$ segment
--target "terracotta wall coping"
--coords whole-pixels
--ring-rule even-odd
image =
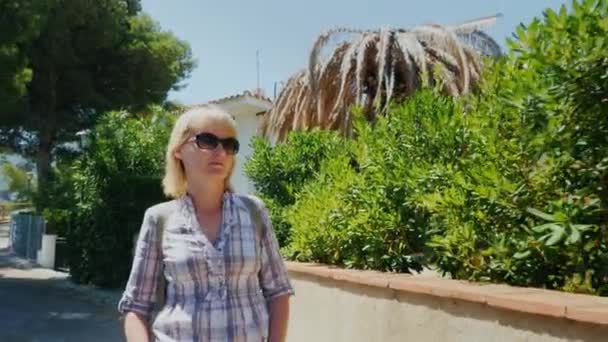
[[[415,276],[407,274],[387,273],[372,271],[353,270],[318,264],[291,262],[286,262],[287,267],[290,272],[300,274],[305,274],[333,280],[409,293],[413,293],[480,303],[491,307],[544,316],[566,319],[598,325],[608,325],[608,297],[602,297],[533,288],[516,287],[505,285],[478,283],[434,277]]]

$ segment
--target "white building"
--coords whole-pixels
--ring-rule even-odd
[[[237,124],[237,136],[240,143],[240,150],[237,155],[235,168],[232,179],[232,184],[234,188],[235,192],[243,194],[253,193],[255,189],[253,184],[249,178],[245,175],[244,168],[245,163],[252,154],[252,149],[250,145],[252,139],[257,133],[259,124],[262,117],[272,106],[271,100],[262,94],[246,91],[240,94],[234,95],[211,101],[208,104],[216,105],[232,115],[235,119]]]

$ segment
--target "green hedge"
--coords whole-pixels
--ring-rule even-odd
[[[103,287],[122,287],[126,281],[131,265],[134,236],[140,228],[144,212],[147,207],[165,200],[161,186],[164,161],[164,153],[174,118],[173,114],[154,108],[149,116],[138,119],[125,112],[111,112],[104,115],[91,133],[91,143],[81,157],[72,162],[64,163],[55,171],[65,176],[55,178],[54,189],[63,190],[50,193],[48,198],[55,198],[58,204],[46,203],[46,218],[61,228],[61,235],[66,236],[68,249],[67,256],[71,276],[76,282],[93,284]]]
[[[341,138],[333,132],[314,130],[316,131],[305,133],[295,132],[289,136],[285,144],[281,144],[274,146],[263,139],[257,138],[252,142],[254,153],[245,166],[247,175],[254,181],[269,210],[280,245],[284,246],[288,244],[290,239],[290,226],[284,216],[282,208],[293,204],[301,188],[315,177],[316,172],[319,168],[322,161],[340,155],[345,150],[340,146]]]
[[[355,158],[332,158],[322,163],[318,177],[303,188],[297,202],[285,210],[288,221],[292,226],[292,244],[285,249],[287,255],[297,260],[312,261],[344,265],[350,267],[406,272],[410,270],[419,270],[426,261],[423,256],[428,254],[425,244],[430,236],[439,232],[438,227],[429,228],[432,211],[423,204],[432,201],[431,193],[436,189],[445,187],[456,170],[461,167],[465,142],[470,138],[460,106],[451,99],[439,96],[428,90],[419,93],[400,107],[392,109],[390,115],[377,121],[372,128],[360,115],[355,125],[355,139],[339,143]]]
[[[293,197],[288,201],[275,201],[273,210],[286,222],[290,238],[283,251],[292,259],[390,271],[418,270],[424,265],[434,266],[453,278],[491,281],[604,295],[608,295],[608,112],[606,72],[608,68],[608,1],[573,2],[571,13],[547,10],[543,17],[517,29],[508,55],[497,61],[487,61],[484,77],[478,93],[459,99],[445,98],[428,89],[420,92],[403,104],[394,107],[372,127],[359,117],[355,125],[355,138],[350,140],[304,133],[294,133],[299,138],[277,146],[258,146],[251,163],[258,163],[256,181],[263,196],[276,199],[276,192],[269,185],[281,185]],[[323,150],[338,151],[334,154],[317,153],[310,157],[308,148],[301,158],[298,141],[313,139]],[[293,170],[307,170],[301,179]]]

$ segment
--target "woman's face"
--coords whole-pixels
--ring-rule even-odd
[[[234,154],[231,148],[235,142],[228,138],[235,138],[232,128],[228,127],[224,124],[212,121],[204,124],[200,129],[196,130],[194,135],[190,136],[187,141],[176,150],[175,157],[181,160],[184,166],[185,172],[188,179],[192,177],[201,177],[201,180],[224,183],[231,173],[234,165]]]

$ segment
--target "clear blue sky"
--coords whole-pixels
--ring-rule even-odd
[[[502,12],[503,16],[488,32],[503,46],[506,39],[520,22],[528,23],[534,16],[541,16],[544,9],[548,7],[556,9],[571,1],[557,0],[424,0],[419,1],[407,0],[311,0],[303,1],[275,0],[259,1],[147,0],[143,0],[143,9],[162,25],[163,29],[170,30],[180,38],[189,42],[198,65],[183,89],[170,94],[170,98],[186,104],[195,104],[256,88],[256,50],[260,51],[261,86],[269,96],[273,97],[273,83],[285,80],[293,73],[305,66],[313,41],[322,30],[339,26],[373,29],[387,25],[394,27],[410,27],[431,22],[441,24],[455,24],[468,20]]]

